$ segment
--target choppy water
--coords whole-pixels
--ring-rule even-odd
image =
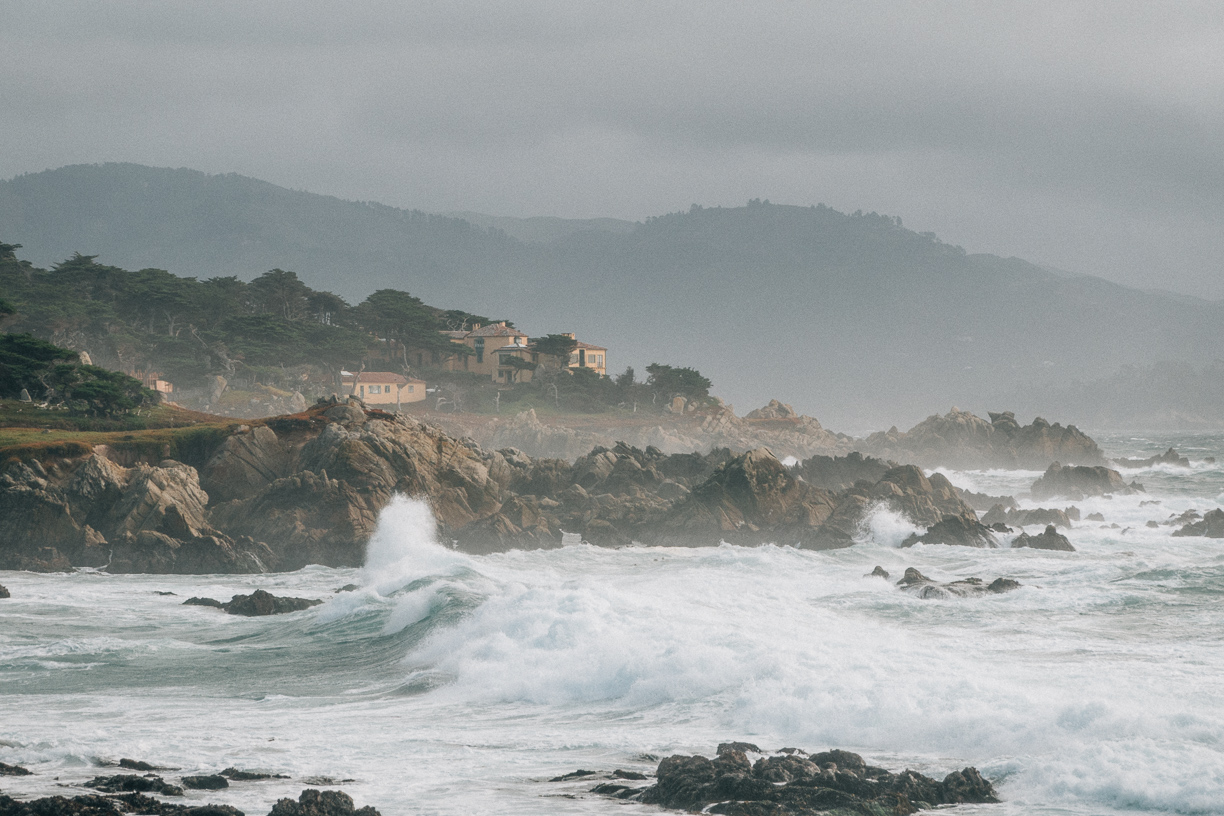
[[[1115,529],[1084,521],[1069,533],[1078,553],[927,547],[894,549],[910,528],[893,515],[876,514],[860,547],[822,554],[775,547],[605,550],[585,546],[478,557],[460,555],[429,541],[427,510],[409,501],[384,512],[366,570],[312,569],[275,576],[145,576],[0,574],[14,598],[0,602],[0,761],[26,765],[36,777],[0,777],[0,789],[25,795],[60,793],[101,771],[96,763],[130,756],[200,773],[232,766],[291,774],[293,780],[249,783],[188,798],[232,803],[256,815],[315,776],[353,779],[342,786],[359,802],[393,814],[646,813],[656,809],[584,795],[590,784],[544,781],[574,768],[653,770],[650,754],[711,751],[719,740],[748,739],[764,746],[841,747],[861,752],[876,764],[940,774],[973,763],[996,782],[1005,804],[963,808],[960,812],[1001,814],[1224,813],[1224,540],[1168,537],[1172,528],[1143,526],[1193,507],[1203,512],[1224,503],[1224,466],[1132,471],[1148,495],[1077,502],[1084,515],[1100,511]],[[878,563],[896,575],[911,565],[936,578],[1009,576],[1025,585],[1017,592],[980,599],[923,602],[863,574]],[[323,606],[286,616],[247,620],[180,603],[190,594],[224,598],[254,589],[328,599]],[[1183,433],[1173,437],[1108,436],[1100,439],[1111,455],[1146,456],[1173,445],[1192,458],[1224,457],[1224,438]],[[955,483],[978,491],[1022,493],[1038,472],[948,473]],[[338,595],[332,591],[350,582],[363,589]]]

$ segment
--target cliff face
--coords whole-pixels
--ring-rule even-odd
[[[728,449],[669,455],[654,447],[596,447],[573,462],[549,458],[534,459],[516,449],[487,450],[410,418],[369,410],[352,403],[321,406],[253,428],[244,426],[220,443],[199,469],[171,460],[122,467],[99,449],[84,457],[7,463],[0,472],[0,569],[60,570],[78,566],[103,567],[113,572],[222,573],[296,569],[311,563],[339,566],[361,565],[379,513],[397,493],[428,498],[442,537],[471,552],[561,545],[565,531],[602,546],[637,542],[668,545],[779,544],[818,548],[850,546],[866,510],[882,502],[919,525],[934,525],[946,517],[977,518],[944,477],[859,456],[814,458],[788,469],[765,447],[737,455]]]

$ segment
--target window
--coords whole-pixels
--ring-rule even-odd
[[[483,364],[484,348],[485,343],[484,338],[477,338],[475,341],[476,363]]]
[[[380,394],[382,391],[382,387],[378,385],[371,385],[369,388],[369,394]]]
[[[407,389],[410,393],[414,393],[414,385],[409,385],[408,384]]]
[[[585,367],[587,362],[585,349],[580,349],[578,352],[578,365],[581,367]]]

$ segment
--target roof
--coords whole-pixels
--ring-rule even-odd
[[[473,337],[494,337],[517,336],[527,336],[525,332],[502,325],[492,324],[468,332],[466,336]]]
[[[575,349],[596,350],[603,351],[607,351],[606,347],[603,347],[591,344],[585,343],[580,341],[576,343]]]
[[[361,372],[357,377],[357,382],[363,384],[380,383],[401,384],[406,384],[410,382],[422,382],[424,381],[412,378],[406,378],[399,374],[391,372]],[[351,383],[354,381],[354,375],[350,374],[343,377],[344,381]]]
[[[530,351],[534,350],[530,346],[521,344],[510,344],[494,349],[494,352],[511,351]]]

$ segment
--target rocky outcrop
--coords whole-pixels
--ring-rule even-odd
[[[26,800],[19,800],[0,794],[0,816],[119,816],[130,813],[164,816],[244,816],[243,812],[231,806],[214,804],[194,805],[169,803],[149,796],[138,790],[104,796],[95,794],[70,797],[57,796]],[[379,812],[371,806],[356,808],[352,799],[341,791],[305,789],[297,800],[281,799],[273,807],[268,816],[380,816]],[[181,789],[173,788],[179,792],[171,795],[182,795]]]
[[[1127,485],[1118,471],[1101,466],[1064,466],[1055,461],[1031,486],[1031,496],[1036,502],[1051,498],[1063,498],[1079,501],[1089,496],[1126,495],[1144,491],[1143,486],[1135,482]]]
[[[876,483],[888,472],[897,466],[894,462],[864,456],[858,452],[852,452],[844,456],[837,457],[817,455],[804,460],[793,467],[793,472],[809,484],[829,491],[838,492],[848,489],[859,482]]]
[[[988,584],[977,578],[968,578],[946,583],[940,583],[926,577],[916,569],[911,567],[906,569],[903,578],[895,584],[903,590],[922,599],[941,599],[971,597],[992,594],[999,594],[1019,588],[1020,584],[1012,579],[998,578]]]
[[[991,530],[970,515],[946,515],[921,535],[916,533],[909,536],[902,542],[902,547],[909,547],[919,544],[937,544],[986,548],[998,548],[998,542]]]
[[[53,461],[47,469],[37,462],[9,462],[0,476],[0,568],[46,571],[70,569],[75,566],[106,567],[112,572],[197,573],[258,572],[274,568],[276,559],[268,548],[252,540],[232,538],[213,527],[208,517],[208,495],[201,489],[195,469],[168,459],[155,466],[141,463],[127,469],[96,453],[82,458]]]
[[[249,595],[234,595],[230,601],[225,603],[209,598],[191,597],[183,605],[204,606],[218,608],[230,614],[250,617],[283,614],[299,611],[322,604],[322,600],[276,596],[261,589]]]
[[[771,399],[768,404],[760,408],[753,410],[746,414],[744,418],[749,420],[760,419],[788,419],[797,418],[799,415],[791,405],[782,403],[776,399]]]
[[[1054,461],[1067,461],[1089,465],[1104,463],[1103,453],[1093,440],[1075,427],[1052,424],[1039,417],[1028,426],[1020,426],[1011,412],[989,413],[989,421],[954,407],[948,414],[932,416],[903,433],[894,428],[886,432],[875,433],[855,444],[856,449],[870,455],[931,467],[943,466],[958,469],[1006,468],[1011,469],[1043,469]]]
[[[368,410],[353,401],[322,404],[300,414],[270,419],[255,429],[243,426],[201,456],[200,471],[176,461],[119,466],[100,451],[76,459],[6,464],[0,479],[0,569],[70,569],[75,566],[103,567],[113,572],[229,573],[295,569],[314,563],[335,566],[360,566],[381,511],[398,494],[427,498],[442,538],[469,552],[559,546],[569,532],[593,544],[617,546],[635,542],[680,545],[773,543],[823,549],[853,545],[866,514],[879,504],[928,529],[953,516],[969,529],[978,522],[974,512],[944,476],[856,455],[812,458],[787,469],[769,449],[760,448],[736,455],[729,448],[677,455],[621,443],[592,449],[572,462],[559,458],[533,459],[515,447],[488,451],[469,439],[456,439],[415,419]]]
[[[841,749],[811,754],[792,748],[751,761],[746,752],[735,747],[744,743],[725,744],[716,757],[673,755],[662,760],[657,767],[655,784],[643,788],[612,781],[594,787],[593,792],[676,810],[751,816],[755,814],[802,816],[833,811],[841,813],[907,813],[943,805],[998,802],[994,788],[973,767],[950,773],[941,782],[909,770],[897,773],[867,764],[861,756]]]
[[[1072,528],[1073,514],[1077,520],[1079,511],[1075,508],[1060,509],[1032,508],[1023,510],[1018,508],[1006,509],[1001,505],[996,505],[980,519],[985,526],[1000,524],[1010,526],[1053,525],[1057,527]]]
[[[831,493],[798,480],[769,450],[758,449],[739,456],[721,466],[644,534],[645,543],[673,546],[707,545],[720,540],[740,544],[774,543],[803,546],[818,546],[818,532],[836,507]]]
[[[1125,458],[1113,459],[1112,462],[1119,467],[1133,469],[1151,467],[1159,465],[1168,465],[1176,467],[1189,468],[1191,463],[1188,458],[1180,456],[1172,446],[1166,452],[1143,459],[1131,459]]]
[[[7,599],[11,597],[10,592],[7,588],[0,584],[0,599]],[[1,774],[4,771],[0,770],[0,771]]]
[[[994,496],[958,488],[961,498],[978,513],[985,513],[991,511],[997,506],[1005,512],[1011,509],[1018,509],[1019,505],[1013,496]]]
[[[1201,520],[1188,523],[1173,533],[1174,536],[1185,537],[1205,536],[1211,538],[1224,538],[1224,509],[1216,509],[1204,514]]]
[[[1011,548],[1029,548],[1060,551],[1075,552],[1074,548],[1067,537],[1057,532],[1055,525],[1048,525],[1040,535],[1030,535],[1023,532],[1011,542]]]

